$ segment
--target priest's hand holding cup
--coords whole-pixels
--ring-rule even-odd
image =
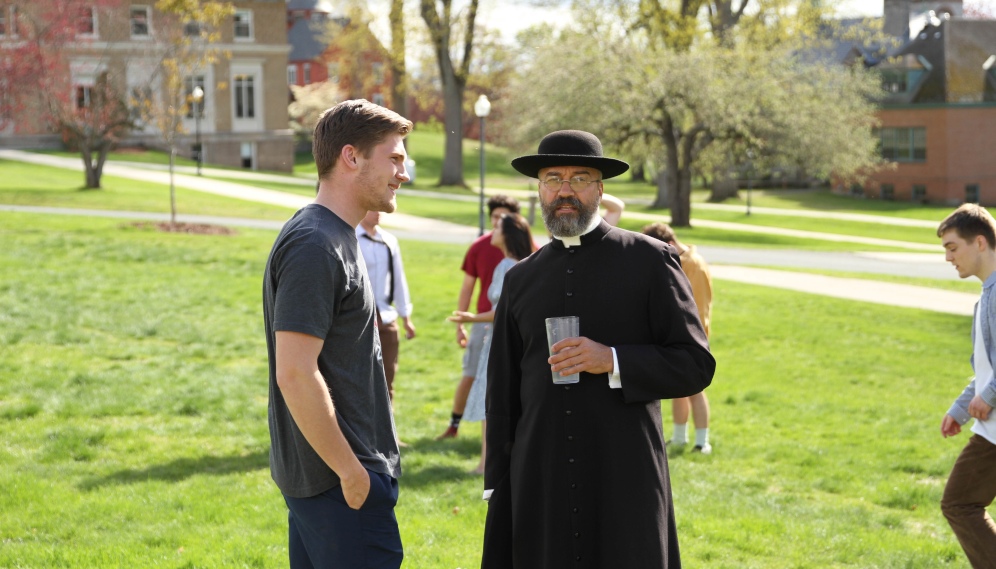
[[[553,372],[560,372],[561,377],[581,372],[587,372],[593,374],[611,373],[613,369],[613,360],[611,348],[584,337],[573,337],[556,342],[551,348],[554,353],[548,360]]]

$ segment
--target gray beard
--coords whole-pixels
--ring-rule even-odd
[[[549,204],[543,204],[542,211],[545,225],[552,235],[559,238],[580,236],[588,227],[593,217],[597,215],[600,202],[599,195],[591,205],[586,205],[577,197],[553,199]],[[577,214],[557,216],[556,209],[565,204],[572,205],[578,209]]]

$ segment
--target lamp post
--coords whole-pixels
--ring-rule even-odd
[[[485,125],[485,119],[489,114],[491,109],[491,105],[486,95],[481,94],[474,106],[475,113],[480,119],[480,179],[479,220],[479,236],[484,236],[484,223],[485,225],[484,206],[485,172],[485,151],[484,147],[485,141],[484,133]]]
[[[195,146],[197,157],[197,175],[201,176],[202,153],[202,149],[200,133],[200,122],[201,106],[204,96],[204,90],[199,86],[194,86],[191,96],[195,104],[194,109],[196,140]]]
[[[749,216],[751,215],[752,182],[752,161],[755,157],[753,150],[747,149],[747,155],[748,159],[747,163],[748,173],[747,171],[748,179],[748,183],[747,208],[746,215]]]

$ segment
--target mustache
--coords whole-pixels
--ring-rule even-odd
[[[548,206],[552,211],[564,205],[568,205],[580,210],[582,209],[583,205],[580,199],[571,195],[570,197],[560,197],[552,201]]]

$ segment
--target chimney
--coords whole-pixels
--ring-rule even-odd
[[[910,0],[884,0],[884,12],[883,32],[890,36],[902,38],[904,40],[909,38],[910,4]]]

